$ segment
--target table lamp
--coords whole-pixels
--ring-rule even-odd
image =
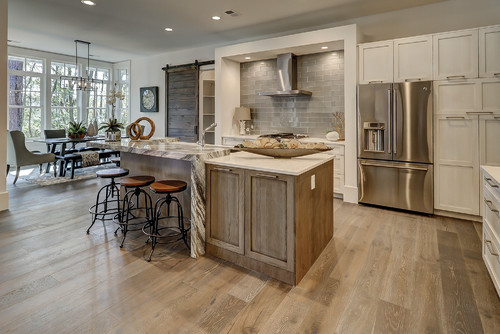
[[[240,135],[246,135],[245,124],[247,120],[251,120],[250,112],[250,108],[244,107],[237,107],[236,109],[235,107],[234,119],[238,121],[239,121],[240,129]]]

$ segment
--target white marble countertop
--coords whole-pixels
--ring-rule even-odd
[[[333,161],[333,156],[328,154],[320,153],[288,159],[277,159],[246,152],[238,152],[225,156],[207,160],[205,163],[237,168],[242,168],[274,173],[277,173],[296,176],[300,175],[328,161]]]
[[[496,166],[484,166],[484,165],[480,167],[486,172],[498,183],[500,183],[500,167]]]
[[[162,138],[160,139],[135,141],[130,139],[122,139],[121,141],[113,142],[108,142],[103,140],[87,142],[87,146],[110,149],[122,152],[132,153],[181,160],[189,160],[194,157],[199,158],[211,158],[218,155],[216,153],[229,154],[229,148],[221,146],[207,145],[203,148],[199,145],[195,143],[178,142],[178,138]]]
[[[298,140],[305,143],[312,142],[318,142],[325,143],[327,146],[330,145],[334,146],[337,145],[345,146],[345,141],[330,141],[323,137],[324,138],[318,137],[306,137],[308,138],[303,138]],[[222,136],[222,138],[226,138],[231,139],[244,141],[242,140],[253,140],[257,139],[260,135],[231,135],[229,136]]]

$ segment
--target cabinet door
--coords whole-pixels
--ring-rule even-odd
[[[465,78],[478,78],[478,30],[474,29],[448,33],[439,34],[433,35],[433,68],[434,80]]]
[[[444,115],[436,116],[435,123],[435,136],[436,140],[435,147],[435,208],[438,209],[474,215],[479,215],[479,187],[480,183],[479,170],[478,133],[478,115],[457,114],[455,115]]]
[[[240,254],[244,254],[244,170],[208,165],[207,170],[207,195],[206,232],[207,242]]]
[[[294,271],[294,178],[290,176],[247,170],[245,170],[245,198],[246,202],[245,241],[245,255],[255,259],[290,271]]]
[[[425,36],[421,36],[394,40],[394,81],[396,82],[432,80],[432,35],[427,35]]]
[[[496,79],[481,79],[480,86],[481,99],[480,101],[481,105],[480,108],[482,112],[500,113],[500,80]]]
[[[500,166],[500,113],[495,114],[487,115],[479,115],[479,129],[480,161],[480,165],[496,166]]]
[[[479,29],[479,77],[496,77],[500,78],[500,26],[484,28]]]
[[[454,82],[442,81],[434,82],[434,105],[435,114],[450,114],[474,112],[481,108],[481,86],[478,80],[467,79],[460,82]]]
[[[385,42],[369,43],[359,45],[359,84],[378,83],[389,83],[393,81],[393,41],[383,41]]]

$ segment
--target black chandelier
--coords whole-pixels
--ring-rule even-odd
[[[83,44],[87,45],[87,68],[85,72],[87,76],[70,76],[64,75],[60,77],[61,81],[61,85],[63,85],[69,88],[75,88],[82,91],[94,91],[104,84],[103,80],[95,79],[92,74],[89,70],[90,66],[90,42],[83,41],[79,40],[75,40],[75,60],[77,70],[78,68],[78,44]]]

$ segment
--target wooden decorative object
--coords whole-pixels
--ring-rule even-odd
[[[323,149],[284,149],[262,148],[245,148],[235,147],[234,150],[243,151],[256,154],[267,156],[275,158],[280,158],[284,159],[308,155],[312,154],[319,153],[331,150],[331,148]]]
[[[151,138],[154,134],[155,132],[155,124],[150,118],[146,117],[142,117],[133,122],[132,122],[128,128],[128,136],[133,140],[147,140]],[[140,124],[141,121],[147,121],[151,125],[151,129],[150,133],[146,136],[145,137],[142,133],[142,128]]]

